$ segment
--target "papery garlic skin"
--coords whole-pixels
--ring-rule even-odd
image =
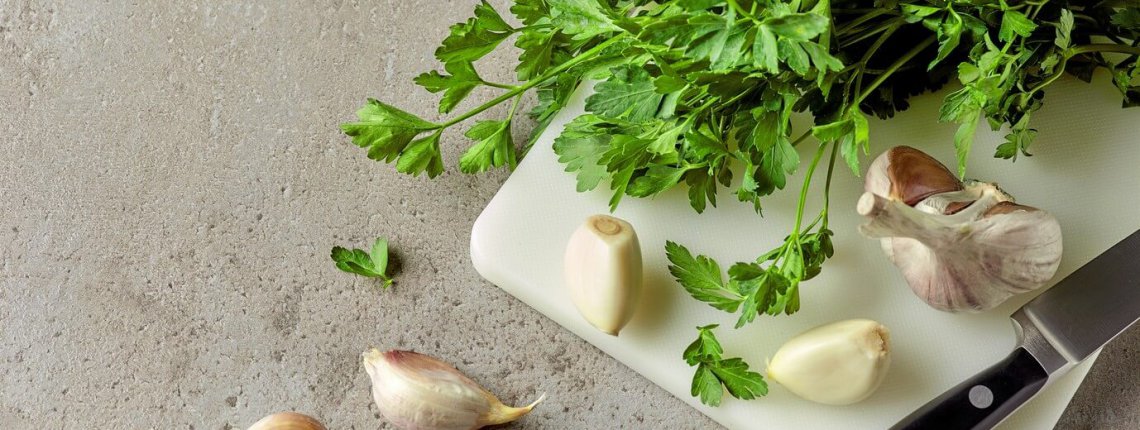
[[[382,415],[393,425],[404,430],[466,430],[513,421],[529,413],[542,399],[522,408],[505,406],[492,394],[448,364],[429,356],[409,351],[394,350],[386,352],[373,349],[363,354],[365,368],[371,379],[373,397]]]
[[[962,183],[943,165],[920,151],[907,147],[896,147],[884,153],[872,163],[865,184],[866,191],[857,204],[857,212],[870,220],[859,229],[865,236],[880,239],[884,252],[900,270],[915,294],[936,309],[953,312],[963,311],[976,312],[993,308],[1013,295],[1041,287],[1051,279],[1059,266],[1062,250],[1061,228],[1058,221],[1050,214],[1035,208],[1014,203],[1012,198],[994,184],[974,181]]]
[[[642,258],[640,246],[636,233],[629,222],[607,215],[590,216],[571,236],[564,255],[564,277],[572,301],[580,313],[589,323],[605,333],[616,336],[619,332],[632,318],[637,307],[642,287]]]
[[[858,402],[868,397],[879,387],[886,375],[890,365],[889,330],[879,322],[863,319],[852,319],[833,323],[814,328],[798,335],[786,342],[769,361],[767,371],[769,377],[803,399],[830,405],[846,405]]]

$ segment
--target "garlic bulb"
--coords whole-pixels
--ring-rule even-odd
[[[962,183],[943,165],[928,155],[912,148],[901,146],[890,149],[875,160],[867,173],[865,192],[857,204],[857,212],[869,219],[859,230],[866,236],[881,239],[882,248],[889,258],[901,271],[914,293],[936,309],[953,312],[962,311],[976,312],[993,308],[1013,295],[1041,287],[1051,279],[1059,266],[1062,250],[1061,230],[1058,221],[1046,211],[1018,204],[995,184],[973,181]]]
[[[540,402],[542,398],[527,406],[518,408],[503,405],[496,396],[484,389],[450,365],[429,356],[408,351],[394,350],[382,353],[375,348],[363,354],[364,366],[371,379],[373,397],[382,415],[393,425],[404,430],[466,430],[513,421],[527,414]]]
[[[868,397],[882,383],[890,364],[889,332],[886,327],[875,321],[863,319],[856,319],[837,322],[814,328],[796,336],[782,346],[768,364],[767,372],[769,377],[802,398],[815,402],[832,405],[843,405],[855,403]]]
[[[248,428],[248,430],[327,430],[324,426],[314,418],[299,413],[291,412],[280,412],[265,417]]]
[[[600,330],[614,336],[631,320],[641,294],[642,280],[642,257],[636,232],[628,222],[615,217],[604,215],[590,216],[572,235],[566,249],[564,259],[564,275],[571,299],[582,316],[591,324]]]

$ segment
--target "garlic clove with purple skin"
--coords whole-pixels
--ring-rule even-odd
[[[512,407],[502,404],[498,398],[448,364],[429,356],[409,351],[394,350],[386,352],[373,349],[363,354],[365,368],[371,379],[373,397],[382,415],[393,425],[403,430],[467,430],[514,421],[529,413],[545,396],[525,407]]]
[[[881,244],[888,257],[900,270],[914,293],[936,309],[953,312],[962,311],[977,312],[995,307],[1013,295],[1041,287],[1051,279],[1059,266],[1062,249],[1060,223],[1045,211],[1014,203],[1012,198],[994,184],[974,181],[962,183],[940,163],[920,151],[907,147],[895,147],[877,158],[868,172],[865,187],[867,191],[857,203],[857,212],[869,219],[859,230],[866,236],[881,239]]]

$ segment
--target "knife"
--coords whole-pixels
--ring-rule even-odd
[[[1060,376],[1099,349],[1140,319],[1140,230],[1132,234],[1025,305],[1011,316],[1017,335],[1017,346],[1009,356],[929,402],[890,428],[897,430],[938,429],[990,429],[998,424],[1042,389],[1050,379]]]

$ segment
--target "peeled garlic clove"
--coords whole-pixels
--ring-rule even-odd
[[[542,398],[525,407],[510,407],[502,404],[497,397],[484,389],[450,365],[429,356],[409,351],[394,350],[382,353],[375,348],[363,354],[365,368],[371,379],[373,397],[382,415],[393,425],[404,430],[466,430],[513,421],[527,414],[540,402]]]
[[[265,417],[248,428],[248,430],[327,430],[320,422],[313,418],[306,415],[294,412],[280,412]]]
[[[564,275],[571,299],[582,316],[592,325],[604,332],[615,336],[632,318],[641,294],[642,282],[642,260],[639,242],[633,227],[626,221],[607,215],[590,216],[572,235],[567,246],[564,258]]]
[[[1045,211],[1014,203],[1012,198],[994,184],[974,181],[961,184],[941,163],[913,148],[896,147],[884,153],[872,163],[865,185],[866,192],[857,203],[857,212],[867,217],[869,221],[859,228],[866,236],[881,239],[881,244],[889,259],[900,269],[912,290],[931,306],[944,311],[981,311],[995,307],[1013,295],[1041,287],[1051,279],[1059,266],[1062,250],[1060,223]]]
[[[875,321],[863,319],[854,319],[827,324],[807,331],[786,342],[769,362],[767,372],[769,377],[802,398],[819,403],[833,405],[845,405],[859,402],[872,394],[884,379],[890,364],[889,332],[886,327]]]

